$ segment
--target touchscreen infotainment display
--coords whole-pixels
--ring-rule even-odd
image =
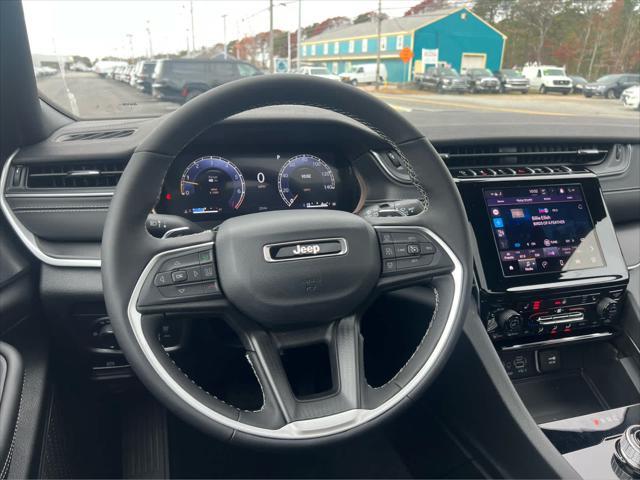
[[[507,277],[519,275],[536,274],[584,269],[604,266],[603,257],[581,186],[577,184],[562,185],[494,188],[482,190],[493,235],[498,251],[503,273]]]

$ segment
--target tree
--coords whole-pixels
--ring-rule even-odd
[[[378,17],[377,11],[371,11],[359,14],[353,21],[353,24],[358,24],[370,22],[374,22]],[[381,15],[381,20],[385,20],[389,18],[387,14],[383,13]]]
[[[449,4],[449,0],[422,0],[422,1],[405,12],[403,16],[407,16],[416,15],[423,13],[428,10],[435,10],[440,9],[445,7]]]

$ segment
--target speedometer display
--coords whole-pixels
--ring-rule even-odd
[[[336,183],[334,175],[330,167],[321,159],[313,155],[302,154],[290,158],[281,168],[278,175],[278,190],[286,206],[290,208],[332,208],[336,206]]]
[[[221,157],[210,156],[199,158],[189,164],[183,172],[180,182],[180,194],[184,197],[189,197],[193,206],[188,213],[196,215],[222,213],[229,209],[238,210],[244,201],[246,189],[244,177],[236,165]]]

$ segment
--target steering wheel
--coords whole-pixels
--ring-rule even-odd
[[[367,93],[339,82],[300,75],[272,75],[241,80],[212,89],[169,115],[137,148],[123,172],[109,210],[102,241],[102,279],[107,308],[119,344],[133,370],[150,391],[173,412],[204,431],[230,440],[286,445],[314,444],[365,431],[398,412],[432,382],[452,351],[463,322],[471,289],[472,260],[469,235],[462,201],[444,163],[429,142],[397,112]],[[381,136],[401,156],[424,208],[420,215],[371,219],[347,212],[307,210],[265,212],[236,217],[223,222],[216,230],[182,237],[159,239],[148,234],[144,221],[158,200],[165,175],[176,156],[200,134],[225,118],[248,110],[271,105],[303,105],[324,108],[355,119]],[[199,387],[177,367],[156,338],[157,324],[167,312],[210,312],[212,317],[224,318],[239,335],[263,393],[263,407],[254,411],[240,410]],[[363,341],[359,331],[361,314],[381,292],[426,282],[433,288],[437,302],[424,337],[404,367],[387,384],[374,388],[368,385],[363,366]],[[334,389],[330,395],[300,400],[293,392],[279,355],[285,347],[324,342],[330,354]],[[191,266],[200,266],[201,282],[163,286],[163,275]],[[385,255],[410,244],[413,256],[388,262]]]

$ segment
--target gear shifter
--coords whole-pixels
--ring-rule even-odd
[[[634,425],[627,428],[620,438],[616,441],[615,448],[612,460],[612,467],[618,477],[625,480],[627,479],[640,478],[640,425]]]

